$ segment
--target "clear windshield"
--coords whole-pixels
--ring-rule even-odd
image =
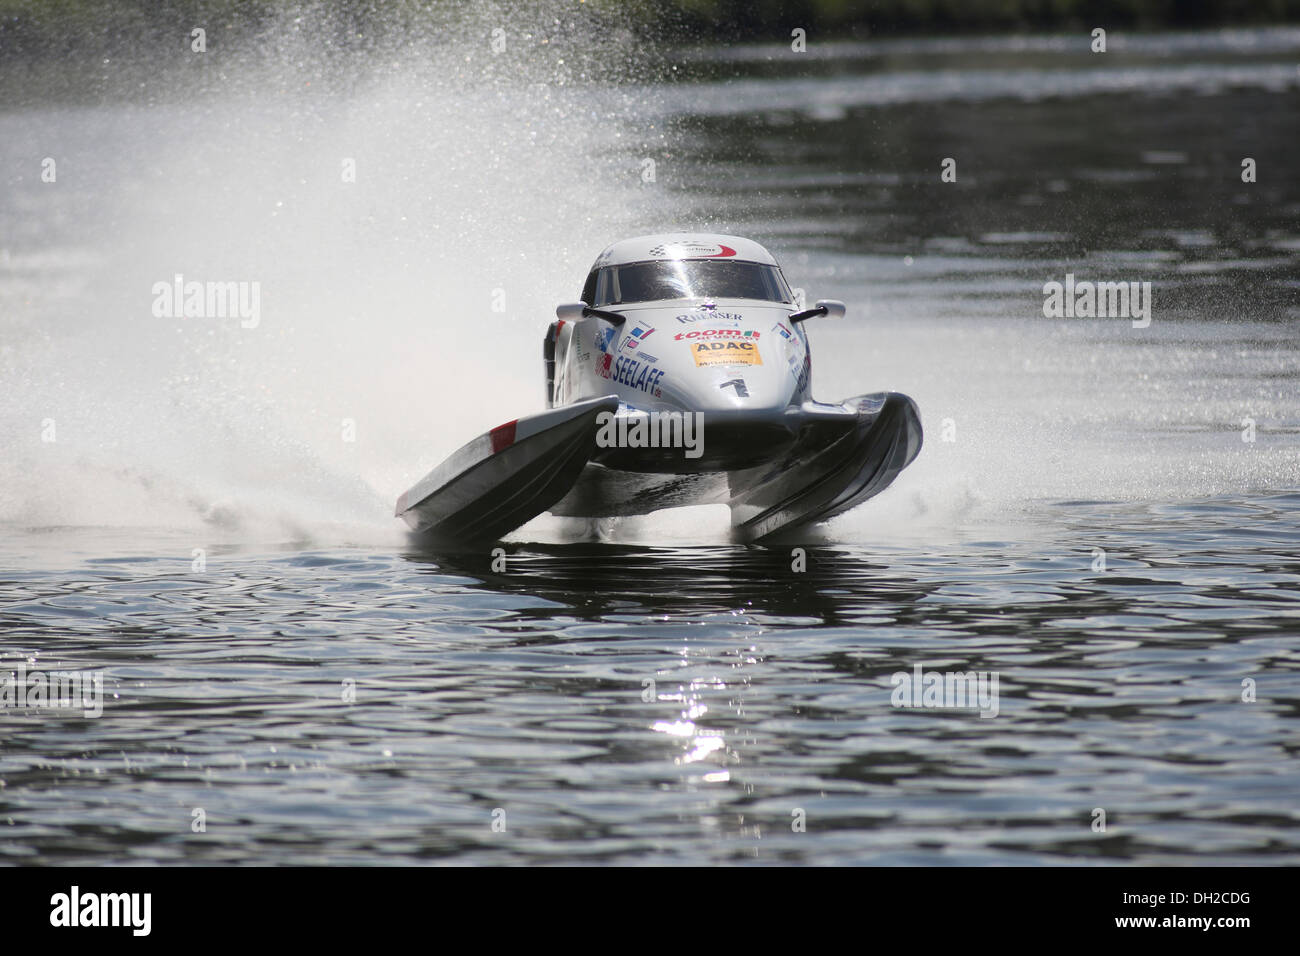
[[[614,304],[684,298],[728,299],[738,298],[791,303],[789,290],[778,268],[770,265],[747,262],[696,259],[658,261],[606,267],[599,271],[591,305],[598,307]]]

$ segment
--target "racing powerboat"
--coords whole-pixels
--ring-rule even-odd
[[[640,515],[666,508],[717,503],[729,505],[736,539],[757,542],[830,519],[881,492],[919,454],[923,438],[917,405],[902,393],[876,392],[830,404],[814,401],[810,392],[811,360],[805,322],[816,317],[842,318],[844,303],[825,299],[806,309],[795,298],[775,258],[758,243],[732,235],[670,234],[627,239],[605,248],[589,271],[579,302],[559,306],[543,340],[547,410],[504,423],[463,446],[399,498],[395,511],[412,530],[436,542],[471,543],[496,540],[540,514],[588,518]]]

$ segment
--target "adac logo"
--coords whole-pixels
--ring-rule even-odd
[[[748,365],[763,365],[761,356],[755,344],[751,341],[739,341],[730,340],[710,342],[691,342],[690,347],[696,366],[741,364]]]
[[[653,256],[663,256],[671,258],[722,258],[736,256],[736,250],[722,244],[701,242],[692,240],[684,240],[661,244],[649,250],[649,254]]]

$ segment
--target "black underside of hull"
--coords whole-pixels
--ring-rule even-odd
[[[669,507],[719,503],[730,505],[735,536],[744,541],[756,541],[829,519],[882,492],[919,453],[923,435],[918,410],[910,398],[896,393],[881,393],[848,400],[844,404],[857,410],[857,417],[834,422],[812,421],[778,445],[775,454],[770,446],[761,465],[720,471],[697,470],[692,473],[611,468],[603,463],[592,463],[583,470],[572,491],[551,509],[554,514],[587,517],[638,515]],[[706,445],[715,439],[710,431]]]
[[[401,514],[425,542],[442,547],[452,544],[473,546],[499,539],[543,512],[586,518],[640,515],[667,508],[722,503],[731,507],[733,530],[740,541],[759,541],[831,518],[881,492],[919,452],[923,436],[916,406],[908,397],[894,393],[877,393],[764,421],[705,423],[704,456],[688,459],[683,448],[599,448],[597,436],[597,414],[617,406],[613,397],[583,403],[557,422],[499,450],[474,451],[466,469],[434,482]]]
[[[705,414],[700,431],[708,439],[702,443],[701,454],[695,458],[684,456],[682,447],[632,447],[599,449],[592,461],[611,469],[648,474],[668,474],[685,475],[709,472],[729,472],[757,467],[786,456],[796,443],[799,436],[779,420],[769,421],[737,422],[733,420],[713,421]]]
[[[887,394],[874,415],[861,417],[851,432],[827,444],[801,443],[783,464],[759,474],[733,476],[731,505],[734,531],[741,540],[761,540],[800,527],[822,522],[850,509],[883,491],[918,454],[923,438],[917,407],[906,395]]]

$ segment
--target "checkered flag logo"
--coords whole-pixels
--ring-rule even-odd
[[[666,245],[660,244],[650,250],[650,254],[656,256],[660,256],[665,254],[666,250]]]

